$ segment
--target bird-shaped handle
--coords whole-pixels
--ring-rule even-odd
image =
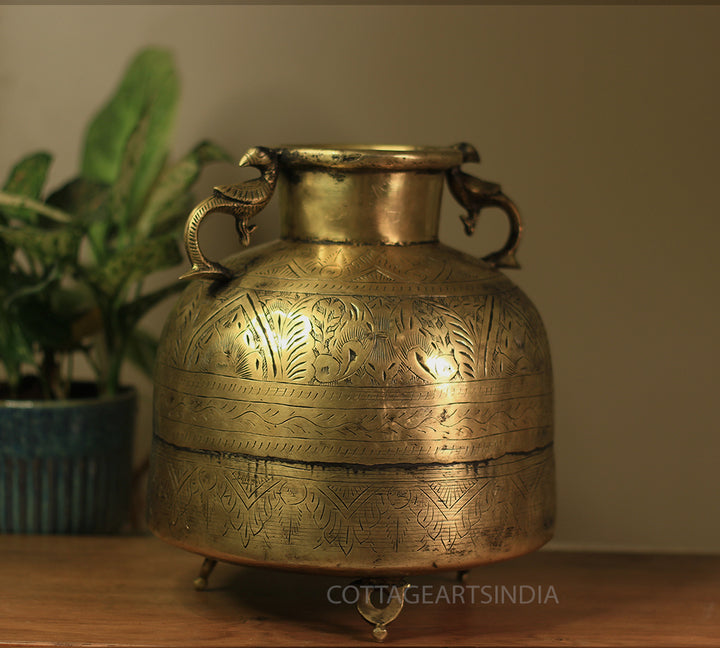
[[[457,166],[447,171],[446,175],[449,188],[451,193],[468,212],[460,217],[464,225],[466,234],[471,235],[474,231],[476,221],[482,209],[493,206],[498,207],[506,213],[510,222],[510,234],[504,246],[499,250],[484,256],[483,260],[498,268],[519,268],[520,266],[516,258],[516,253],[522,233],[522,223],[519,212],[515,204],[503,193],[499,184],[485,181],[464,172]],[[455,146],[463,153],[463,162],[479,162],[480,158],[474,147],[466,143],[462,143]]]
[[[260,170],[261,176],[237,185],[215,187],[213,195],[202,202],[193,209],[186,223],[184,238],[186,252],[192,267],[179,279],[229,280],[232,276],[232,272],[221,264],[207,259],[200,249],[198,238],[198,231],[201,223],[208,214],[215,212],[229,213],[234,216],[236,229],[241,243],[246,247],[249,243],[249,238],[256,225],[249,225],[249,220],[266,206],[273,193],[277,178],[277,154],[273,150],[262,147],[253,147],[240,159],[239,166],[250,166]]]

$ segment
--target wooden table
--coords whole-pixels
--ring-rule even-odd
[[[299,646],[374,645],[370,627],[349,604],[328,602],[328,587],[336,598],[353,598],[346,579],[277,572],[219,564],[205,593],[191,587],[201,559],[149,537],[40,537],[0,536],[0,646],[113,646],[152,647]],[[388,626],[387,646],[720,646],[720,557],[539,552],[522,558],[473,570],[464,591],[465,603],[451,600],[455,582],[451,574],[414,577],[414,597],[427,603],[407,604],[398,619]]]

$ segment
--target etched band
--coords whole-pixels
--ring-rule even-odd
[[[443,569],[512,557],[541,545],[549,538],[554,521],[554,491],[552,446],[522,457],[510,456],[488,465],[476,464],[364,470],[358,467],[293,465],[234,456],[220,456],[170,447],[156,439],[153,450],[158,458],[150,481],[167,485],[150,505],[156,533],[172,541],[227,560],[308,569],[362,573],[372,564],[374,573],[391,572],[399,565],[412,564],[415,571]]]

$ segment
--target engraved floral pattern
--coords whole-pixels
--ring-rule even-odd
[[[249,290],[235,300],[226,303],[216,319],[210,319],[191,334],[177,331],[186,342],[176,348],[171,360],[181,366],[191,366],[200,370],[258,380],[274,380],[308,384],[330,384],[372,386],[443,383],[536,372],[543,369],[549,361],[540,320],[524,303],[522,294],[507,294],[502,301],[495,298],[417,298],[412,300],[387,297],[368,299],[360,297],[308,297],[300,294],[281,297]]]

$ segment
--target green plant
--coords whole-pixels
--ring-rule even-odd
[[[28,370],[44,398],[68,397],[74,353],[85,353],[96,373],[99,393],[112,394],[118,390],[121,365],[127,357],[150,372],[157,340],[139,326],[140,320],[151,308],[183,286],[176,281],[148,292],[143,290],[144,280],[152,273],[180,263],[179,236],[194,201],[190,190],[205,163],[230,160],[224,151],[210,142],[201,142],[177,162],[167,163],[170,139],[180,88],[170,53],[147,48],[132,61],[114,95],[90,123],[85,134],[80,175],[44,197],[43,191],[52,158],[47,152],[32,153],[14,166],[0,193],[0,359],[5,370],[9,396],[20,397]]]

